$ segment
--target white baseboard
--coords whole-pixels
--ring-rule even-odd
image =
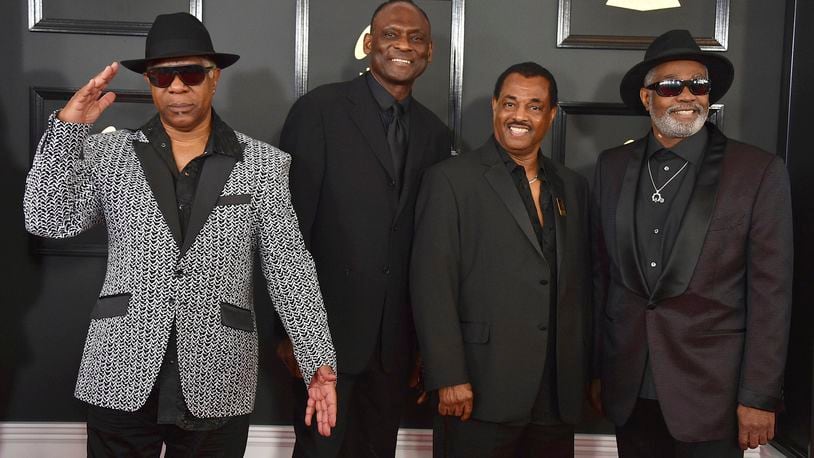
[[[0,422],[0,457],[17,458],[80,458],[86,456],[86,432],[84,423],[27,423],[23,422],[7,423]],[[294,441],[293,427],[288,426],[251,426],[249,434],[245,458],[277,458],[290,457],[293,449]],[[430,458],[432,454],[432,434],[431,430],[409,429],[400,429],[398,437],[396,458]],[[575,458],[617,457],[615,437],[610,435],[577,434],[575,438]],[[783,454],[769,446],[746,452],[745,458],[781,458]]]

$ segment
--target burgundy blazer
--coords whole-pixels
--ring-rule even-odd
[[[695,186],[665,268],[653,291],[649,290],[638,261],[634,216],[634,208],[639,173],[646,150],[646,137],[630,144],[604,151],[599,157],[595,173],[594,257],[596,358],[594,368],[602,383],[602,399],[607,416],[617,425],[625,424],[636,402],[646,359],[649,355],[658,397],[669,431],[677,440],[695,442],[727,438],[737,431],[736,404],[774,411],[780,400],[789,333],[793,256],[791,206],[788,177],[782,159],[755,147],[726,138],[714,125],[708,123],[709,139],[702,166],[689,172],[695,175]]]

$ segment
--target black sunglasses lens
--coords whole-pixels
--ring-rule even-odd
[[[688,86],[692,94],[697,95],[705,95],[709,93],[711,88],[711,83],[707,80],[692,80]]]
[[[194,86],[201,84],[204,80],[208,71],[205,67],[197,65],[189,65],[191,66],[169,67],[160,67],[151,69],[146,72],[151,84],[160,88],[165,88],[171,85],[177,74],[185,85]]]
[[[146,73],[150,82],[153,86],[161,88],[165,88],[169,86],[174,78],[174,73],[164,73],[157,70],[159,69],[150,69]]]
[[[181,79],[185,84],[189,86],[193,86],[201,84],[204,80],[208,71],[204,67],[198,66],[192,66],[178,72]]]
[[[659,96],[666,97],[674,97],[680,94],[683,89],[683,85],[681,81],[675,80],[669,80],[657,83],[656,88],[656,92]]]

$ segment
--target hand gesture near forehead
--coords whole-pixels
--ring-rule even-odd
[[[107,66],[98,74],[90,79],[88,83],[77,91],[71,98],[63,109],[59,113],[57,118],[61,121],[71,123],[76,123],[93,124],[100,116],[115,100],[116,94],[112,92],[108,92],[103,95],[101,95],[118,72],[119,64],[115,62]]]

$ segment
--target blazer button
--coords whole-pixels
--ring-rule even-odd
[[[539,281],[539,283],[542,285],[547,285],[550,283],[547,280],[544,279]]]
[[[649,304],[647,307],[648,310],[654,310],[656,307],[656,305],[654,304]]]
[[[390,180],[388,184],[388,186],[393,187],[395,187],[396,182],[394,181],[396,180]]]
[[[177,278],[175,279],[181,278],[185,276],[185,273],[183,269],[179,269],[173,272],[173,278]]]
[[[392,231],[394,232],[398,232],[399,228],[399,227],[400,226],[396,225],[392,227]]]
[[[384,266],[382,269],[382,273],[384,273],[386,275],[390,275],[391,271],[389,266]]]
[[[547,330],[547,326],[545,324],[541,323],[539,323],[537,327],[539,330],[543,331]]]

